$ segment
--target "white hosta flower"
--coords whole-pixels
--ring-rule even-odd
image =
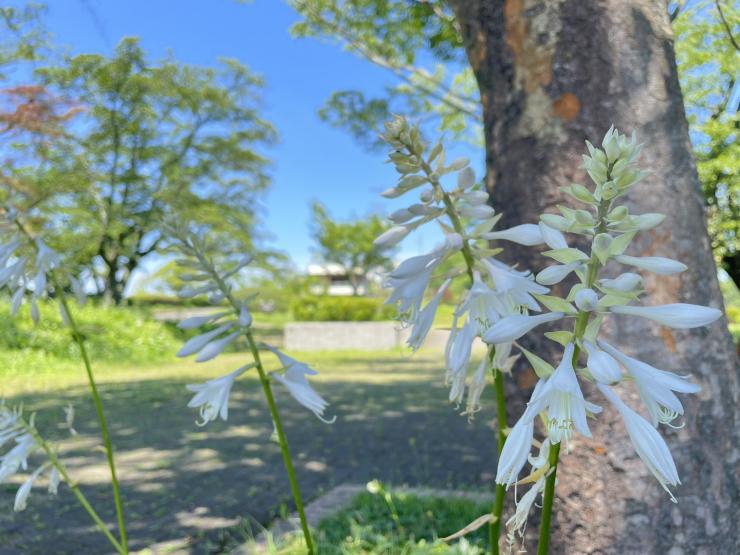
[[[494,324],[500,318],[502,313],[508,311],[511,303],[507,303],[506,299],[493,290],[483,281],[479,272],[474,271],[473,278],[473,283],[464,301],[456,310],[456,315],[463,315],[466,311],[468,314],[468,319],[474,327],[474,335],[480,336]]]
[[[464,190],[468,189],[474,185],[476,181],[474,171],[469,167],[467,167],[458,173],[458,182],[457,186],[459,190]]]
[[[40,474],[44,470],[44,466],[41,466],[21,485],[17,491],[14,504],[14,512],[20,512],[26,509],[27,505],[27,501],[34,483]]]
[[[435,295],[418,314],[415,319],[410,336],[407,342],[410,347],[415,351],[419,349],[428,335],[434,320],[440,302],[452,279],[449,279],[444,282]]]
[[[536,279],[537,282],[543,285],[553,285],[559,283],[564,279],[572,272],[582,267],[584,263],[580,262],[574,262],[562,265],[556,264],[547,267],[537,274]]]
[[[534,419],[526,413],[519,419],[510,432],[504,444],[498,463],[496,478],[496,483],[507,486],[507,488],[512,485],[518,480],[518,476],[528,459],[532,445],[534,426]]]
[[[460,199],[461,198],[468,203],[472,205],[481,204],[486,204],[489,199],[489,194],[484,191],[470,191],[461,195]]]
[[[600,408],[587,402],[584,398],[573,367],[574,344],[570,343],[566,346],[561,362],[539,391],[537,397],[533,397],[527,409],[528,412],[539,413],[546,408],[548,417],[547,425],[549,438],[552,443],[560,443],[563,439],[568,443],[574,428],[584,436],[591,437],[586,418],[587,409],[591,412],[599,412]]]
[[[633,292],[639,288],[642,284],[642,278],[639,274],[626,272],[613,279],[603,279],[599,280],[599,285],[605,289],[623,293]]]
[[[177,353],[177,357],[187,357],[200,351],[212,341],[233,327],[234,323],[232,322],[223,325],[211,331],[199,335],[192,338],[185,343]]]
[[[14,447],[3,456],[0,459],[0,484],[4,482],[20,469],[27,470],[27,458],[36,450],[38,446],[30,433],[25,433],[14,438],[16,443]]]
[[[599,346],[621,363],[627,370],[634,380],[641,398],[651,417],[653,425],[657,427],[659,423],[670,425],[678,416],[684,414],[683,405],[673,392],[688,393],[698,393],[701,388],[697,385],[689,382],[686,378],[673,373],[656,368],[646,363],[626,355],[604,341],[599,341]]]
[[[615,306],[611,308],[611,312],[642,317],[651,320],[668,327],[682,329],[701,327],[708,325],[720,318],[723,314],[720,310],[705,306],[682,303],[651,306]]]
[[[589,341],[584,341],[583,345],[588,356],[587,363],[587,367],[593,378],[598,382],[607,384],[611,384],[620,381],[621,375],[619,364],[613,357]]]
[[[215,420],[219,415],[222,420],[226,421],[228,417],[228,405],[231,389],[236,379],[254,365],[250,364],[242,367],[226,375],[206,382],[201,384],[189,384],[185,387],[190,391],[196,393],[187,406],[191,408],[200,407],[200,421],[196,421],[197,426],[204,426],[209,422]]]
[[[51,470],[49,477],[48,489],[48,493],[54,495],[58,495],[58,487],[61,481],[61,476],[58,469],[55,465]]]
[[[306,375],[317,375],[316,371],[312,369],[306,364],[299,361],[289,356],[272,346],[265,345],[266,349],[274,353],[278,358],[286,370],[281,374],[276,372],[271,373],[271,376],[284,386],[296,401],[314,413],[317,418],[326,423],[332,423],[336,420],[336,416],[330,419],[324,418],[323,414],[328,404],[309,384]]]
[[[473,415],[480,410],[480,400],[483,390],[485,389],[488,366],[488,362],[487,357],[484,357],[473,374],[468,387],[467,402],[466,410],[462,413],[468,415],[471,420]],[[496,379],[501,379],[500,377]]]
[[[614,258],[622,264],[629,265],[661,275],[669,275],[685,271],[688,267],[684,264],[678,261],[672,259],[661,257],[636,257],[624,255],[619,255]]]
[[[183,330],[198,328],[213,321],[217,320],[228,314],[228,312],[220,312],[202,316],[194,316],[186,318],[178,323],[177,327]]]
[[[527,246],[532,246],[540,244],[544,242],[543,236],[539,226],[535,224],[522,224],[507,229],[488,232],[481,234],[481,238],[491,240],[505,240]]]
[[[525,306],[531,310],[535,311],[539,311],[540,307],[531,294],[545,294],[549,292],[547,288],[535,282],[532,275],[527,272],[518,272],[504,264],[494,259],[484,259],[482,262],[487,270],[495,286],[497,292],[507,294],[517,304]]]
[[[505,373],[510,373],[517,360],[521,357],[521,353],[511,356],[511,350],[514,343],[508,342],[506,343],[495,344],[495,352],[492,364],[493,368]]]
[[[378,237],[372,244],[377,247],[383,246],[388,247],[396,245],[410,233],[410,228],[398,225],[393,227]]]
[[[484,204],[479,204],[477,205],[459,206],[458,209],[459,213],[464,217],[476,220],[482,220],[493,217],[496,214],[493,208]]]
[[[466,322],[461,328],[457,328],[457,321],[454,322],[446,347],[446,364],[448,372],[453,375],[464,374],[469,362],[471,354],[473,341],[475,337],[474,332],[474,327],[469,317]]]
[[[680,482],[675,464],[665,440],[651,424],[631,409],[607,386],[596,384],[602,393],[621,414],[635,451],[658,481],[671,497],[672,501],[677,501],[667,486],[677,486]]]
[[[575,296],[575,304],[580,311],[587,312],[591,312],[597,308],[599,298],[596,292],[593,289],[585,288],[578,291]]]
[[[231,343],[240,335],[241,331],[236,331],[219,339],[211,341],[200,350],[196,358],[196,362],[205,362],[216,357]]]
[[[506,316],[497,322],[484,334],[483,339],[486,343],[495,344],[512,342],[518,339],[539,325],[561,319],[565,314],[561,312],[553,312],[544,314],[532,316],[524,315],[516,315]]]
[[[549,226],[543,222],[539,222],[539,226],[542,237],[545,243],[553,250],[568,248],[568,244],[562,232]]]
[[[516,504],[516,512],[506,522],[509,537],[512,538],[514,534],[518,534],[520,537],[524,537],[528,515],[538,496],[544,492],[546,477],[542,475],[535,483]]]

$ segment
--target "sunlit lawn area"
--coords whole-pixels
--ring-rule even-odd
[[[184,360],[169,363],[132,365],[99,364],[95,365],[114,439],[134,547],[140,549],[167,541],[201,554],[241,543],[276,516],[290,510],[290,496],[278,448],[270,439],[272,427],[256,377],[248,373],[233,388],[228,425],[218,421],[203,429],[195,425],[196,412],[186,407],[189,397],[184,384],[212,379],[244,363],[248,355],[233,352],[203,365]],[[345,352],[296,354],[320,371],[314,383],[331,404],[328,414],[339,417],[334,425],[326,425],[311,416],[280,388],[275,388],[304,493],[309,500],[342,483],[362,484],[376,478],[393,485],[421,485],[439,488],[484,488],[490,482],[495,464],[490,405],[470,424],[449,405],[443,381],[443,361],[437,352],[422,352],[416,355],[402,352]],[[55,368],[38,367],[1,375],[3,394],[9,404],[23,402],[28,411],[37,411],[38,428],[53,431],[61,440],[61,452],[84,490],[110,520],[109,489],[103,455],[98,450],[98,436],[83,369],[71,364]],[[3,543],[16,552],[41,553],[68,537],[70,528],[81,552],[99,552],[103,542],[66,488],[60,488],[60,499],[47,498],[44,488],[37,488],[26,513],[0,512],[0,527],[7,532]],[[69,403],[76,407],[78,436],[70,438],[62,428],[62,407]],[[0,487],[0,502],[10,509],[17,482]],[[277,361],[267,356],[269,368],[277,369]]]

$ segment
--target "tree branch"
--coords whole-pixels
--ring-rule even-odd
[[[722,23],[732,44],[737,51],[740,51],[740,46],[733,36],[732,31],[725,17],[719,0],[715,0],[715,5],[719,14]]]

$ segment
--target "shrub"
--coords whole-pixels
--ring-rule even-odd
[[[136,309],[97,306],[91,303],[83,307],[72,306],[72,312],[86,341],[86,345],[93,362],[112,362],[141,363],[165,359],[173,356],[181,344],[166,325],[148,318],[145,312]],[[22,307],[17,319],[8,317],[10,310],[7,300],[0,303],[0,314],[7,315],[0,320],[0,362],[5,370],[14,370],[16,366],[40,363],[51,364],[55,361],[79,361],[78,348],[71,339],[69,329],[62,325],[57,304],[53,302],[40,303],[41,319],[37,327],[32,323],[27,306]]]
[[[362,297],[305,296],[295,301],[292,308],[294,319],[298,321],[373,321],[392,320],[396,312],[393,306],[385,305],[381,299]]]

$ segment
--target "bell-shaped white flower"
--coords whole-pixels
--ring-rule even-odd
[[[391,228],[379,236],[373,243],[374,246],[379,247],[388,247],[396,245],[408,235],[411,231],[409,227],[399,225]]]
[[[512,485],[518,480],[518,476],[528,459],[532,445],[534,425],[534,419],[522,416],[517,422],[511,430],[504,444],[498,463],[496,478],[496,483],[507,486],[507,488]]]
[[[475,337],[474,332],[474,327],[469,317],[461,328],[457,328],[457,321],[454,322],[446,347],[446,363],[447,369],[450,374],[457,375],[466,371],[470,359],[472,348],[472,344]]]
[[[185,357],[199,352],[212,341],[230,329],[234,324],[233,322],[222,325],[213,330],[196,336],[187,341],[180,349],[177,354],[178,357]]]
[[[540,494],[544,492],[546,481],[546,477],[542,475],[535,483],[521,498],[516,504],[516,509],[514,514],[506,522],[509,537],[512,538],[514,534],[519,534],[520,538],[524,536],[527,521],[529,513],[537,498]]]
[[[27,470],[27,459],[38,447],[35,441],[30,433],[25,433],[14,438],[16,445],[2,457],[0,457],[0,484],[4,482],[20,469]]]
[[[485,388],[488,368],[488,364],[487,357],[484,357],[473,374],[468,387],[467,402],[466,410],[462,413],[468,415],[471,420],[473,415],[480,410],[480,400],[482,393]]]
[[[596,385],[602,393],[620,413],[622,417],[634,448],[639,457],[675,502],[677,501],[667,486],[677,486],[680,482],[675,464],[669,449],[665,441],[655,428],[651,424],[630,408],[608,387],[601,384]]]
[[[673,392],[686,393],[698,393],[701,388],[697,385],[690,382],[685,378],[676,374],[656,368],[646,363],[626,355],[604,341],[599,341],[599,346],[622,364],[633,378],[641,398],[651,417],[653,425],[657,427],[659,423],[669,424],[684,412],[683,405]]]
[[[669,275],[682,272],[688,269],[686,265],[678,261],[672,259],[661,257],[636,257],[624,255],[619,255],[614,258],[620,263],[633,266],[642,269],[661,275]]]
[[[615,383],[621,380],[621,373],[619,363],[610,355],[589,341],[584,341],[583,344],[588,356],[587,363],[587,367],[593,378],[598,382],[608,384]]]
[[[568,244],[562,232],[547,225],[543,222],[539,222],[539,226],[542,237],[545,243],[553,250],[568,248]]]
[[[417,315],[413,324],[412,330],[407,343],[414,351],[418,350],[421,346],[426,338],[431,328],[440,302],[452,279],[449,279],[444,282],[435,295]]]
[[[566,346],[561,362],[539,391],[537,397],[533,397],[527,409],[528,412],[539,413],[546,408],[548,417],[547,425],[549,438],[552,443],[560,443],[563,439],[568,443],[574,428],[585,437],[592,437],[586,419],[586,411],[600,411],[600,408],[587,402],[584,398],[573,367],[574,344],[570,343]]]
[[[500,294],[489,287],[483,280],[479,272],[474,270],[473,277],[473,282],[463,302],[455,311],[458,316],[467,312],[469,321],[474,329],[474,335],[480,336],[491,327],[494,323],[500,319],[502,313],[506,313],[510,306],[513,310],[513,301],[509,301],[508,297]]]
[[[488,232],[481,234],[481,238],[489,240],[505,240],[527,246],[532,246],[540,244],[544,242],[543,236],[539,226],[535,224],[522,224],[507,229]]]
[[[560,312],[552,312],[534,316],[524,315],[516,315],[506,316],[497,322],[483,335],[483,339],[486,343],[495,344],[512,342],[523,336],[534,328],[542,324],[558,320],[564,317],[564,313]]]
[[[599,298],[597,294],[593,289],[587,288],[582,288],[576,294],[574,300],[577,307],[580,311],[587,312],[591,312],[597,308]]]
[[[26,509],[27,505],[27,501],[34,483],[45,467],[41,466],[21,485],[17,491],[14,504],[14,512],[20,512]]]
[[[539,311],[540,307],[531,294],[545,294],[549,292],[547,288],[535,282],[532,275],[527,272],[517,272],[506,265],[494,259],[483,259],[483,263],[491,278],[495,286],[496,291],[500,293],[505,293],[513,299],[515,303],[525,306],[531,310],[535,311]]]
[[[642,317],[657,322],[662,325],[673,328],[684,329],[700,327],[708,325],[720,318],[723,314],[720,310],[705,306],[682,303],[651,306],[615,306],[611,308],[611,312]]]
[[[200,421],[196,421],[197,426],[203,426],[220,416],[222,420],[226,421],[228,417],[228,405],[230,393],[235,380],[252,366],[251,364],[242,367],[226,375],[206,382],[201,384],[189,384],[185,387],[190,391],[196,393],[187,406],[191,408],[200,407]]]
[[[623,293],[626,293],[634,291],[642,285],[642,278],[639,274],[628,272],[626,272],[613,279],[603,279],[599,280],[599,285],[606,290],[610,290]]]
[[[266,345],[265,348],[277,355],[280,361],[286,369],[282,374],[275,372],[271,373],[272,377],[284,386],[297,402],[313,412],[317,418],[326,423],[332,423],[336,420],[336,416],[330,419],[326,419],[323,415],[325,410],[329,405],[309,384],[306,375],[317,375],[317,372],[304,363],[300,362],[271,346]]]
[[[536,279],[537,282],[543,285],[553,285],[559,283],[564,279],[572,272],[583,266],[583,262],[574,262],[561,265],[560,264],[552,265],[547,267],[537,274]]]

